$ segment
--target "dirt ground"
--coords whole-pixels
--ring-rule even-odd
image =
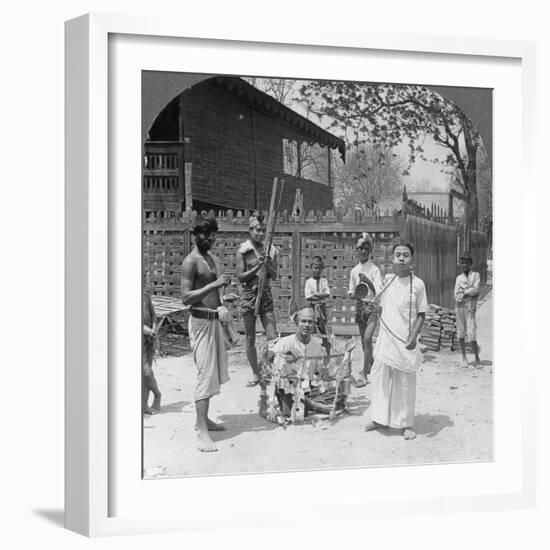
[[[195,416],[192,394],[195,381],[195,371],[191,354],[157,359],[155,372],[162,395],[161,413],[144,419],[144,477],[149,478],[339,468],[454,462],[487,461],[493,459],[493,406],[492,323],[492,292],[481,298],[478,310],[478,341],[481,347],[482,369],[452,368],[458,364],[460,353],[447,351],[424,352],[424,363],[418,375],[415,427],[419,437],[407,442],[396,430],[364,432],[364,426],[370,418],[370,388],[353,389],[349,400],[350,414],[341,415],[331,423],[325,420],[292,425],[285,429],[258,416],[259,388],[245,388],[251,373],[241,346],[230,352],[229,368],[231,380],[222,387],[222,393],[211,400],[210,417],[227,425],[227,431],[211,434],[219,450],[213,453],[202,453],[196,450],[196,440],[193,428]],[[361,347],[358,342],[353,354],[353,373],[358,374],[362,359]]]

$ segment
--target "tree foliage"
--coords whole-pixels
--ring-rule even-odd
[[[291,97],[295,90],[296,80],[280,78],[247,77],[244,80],[258,89],[270,95],[281,103],[288,105],[291,101]]]
[[[493,201],[492,184],[492,168],[485,147],[480,147],[478,151],[478,177],[479,199],[479,228],[487,234],[489,238],[489,242],[492,246],[492,234],[493,212],[492,205]]]
[[[427,160],[421,145],[422,137],[429,133],[437,144],[447,151],[442,164],[443,169],[457,170],[461,177],[467,204],[467,225],[471,228],[478,228],[477,170],[477,155],[481,142],[480,136],[473,124],[460,108],[437,93],[425,87],[414,85],[406,85],[333,81],[307,81],[300,87],[300,97],[318,117],[331,119],[330,128],[341,133],[352,147],[359,148],[365,141],[376,147],[393,147],[406,141],[409,148],[409,162],[413,163],[419,158]]]
[[[357,208],[366,213],[376,210],[381,201],[388,198],[399,196],[401,190],[403,165],[401,159],[391,148],[380,145],[376,146],[365,144],[348,152],[346,163],[339,165],[335,171],[335,201],[337,205],[346,209]]]

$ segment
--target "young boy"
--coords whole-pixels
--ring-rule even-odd
[[[142,409],[144,414],[155,414],[160,412],[161,396],[153,371],[152,366],[155,350],[155,339],[158,323],[154,308],[150,294],[144,292],[142,299],[142,317],[143,321],[142,350]],[[154,398],[152,406],[148,406],[149,393],[153,394]]]
[[[363,233],[356,245],[358,259],[359,263],[351,270],[348,293],[352,297],[356,298],[356,322],[358,326],[363,349],[364,357],[362,370],[357,381],[357,387],[364,387],[367,383],[373,360],[372,338],[376,328],[378,318],[377,307],[373,301],[382,284],[380,269],[369,259],[373,249],[373,243],[369,233]],[[371,291],[365,298],[359,299],[355,294],[358,284],[363,281],[368,284]]]
[[[471,368],[467,359],[466,353],[465,336],[470,341],[475,358],[475,368],[481,368],[481,364],[479,356],[479,348],[476,338],[476,314],[477,302],[479,294],[480,280],[479,273],[471,270],[473,262],[471,254],[465,250],[460,257],[460,264],[463,272],[457,276],[454,291],[457,330],[462,359],[463,366]]]
[[[428,305],[424,282],[410,271],[414,253],[413,244],[400,240],[393,248],[393,274],[387,274],[381,292],[381,300],[380,331],[374,351],[374,361],[371,377],[372,390],[371,399],[372,421],[365,426],[366,431],[389,427],[402,430],[405,440],[414,439],[416,434],[413,428],[414,420],[416,392],[416,371],[422,363],[423,357],[417,345],[417,339],[423,324]]]
[[[322,339],[324,348],[329,356],[331,347],[328,339],[326,302],[330,295],[330,290],[327,279],[321,275],[325,266],[322,256],[313,256],[311,264],[311,277],[307,279],[305,283],[304,294],[309,306],[313,309],[315,316],[315,323],[316,331],[321,335],[326,337]]]

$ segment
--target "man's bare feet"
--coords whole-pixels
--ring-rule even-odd
[[[156,413],[160,412],[161,404],[161,397],[160,395],[157,397],[155,397],[153,403],[151,407],[153,411],[157,412]]]
[[[144,407],[143,414],[149,415],[153,415],[157,413],[158,412],[151,407],[147,405],[148,406]]]
[[[367,378],[364,374],[360,374],[356,382],[356,387],[359,388],[365,387],[368,383],[368,379]]]
[[[474,364],[475,368],[478,369],[482,369],[483,367],[483,366],[480,360],[478,359],[477,359]]]
[[[404,428],[403,431],[403,436],[405,440],[410,440],[415,439],[417,435],[415,431],[411,428]]]
[[[209,431],[226,431],[226,427],[222,424],[221,423],[217,423],[209,419],[207,419],[208,432]],[[198,426],[196,422],[194,427],[195,431],[198,431]]]
[[[369,421],[371,422],[367,423],[364,429],[364,431],[371,431],[384,428],[386,426],[384,426],[373,421]]]
[[[201,452],[214,452],[218,450],[217,447],[210,437],[208,432],[200,432],[200,430],[197,434],[197,449]]]

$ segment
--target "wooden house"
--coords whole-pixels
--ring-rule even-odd
[[[337,154],[345,158],[345,145],[343,141],[251,85],[241,78],[215,76],[196,83],[172,99],[159,114],[151,126],[144,144],[143,193],[145,212],[170,210],[181,211],[189,207],[196,210],[255,209],[268,210],[273,177],[285,178],[285,186],[280,208],[292,210],[297,189],[301,190],[304,211],[333,209],[333,183],[332,168]]]

